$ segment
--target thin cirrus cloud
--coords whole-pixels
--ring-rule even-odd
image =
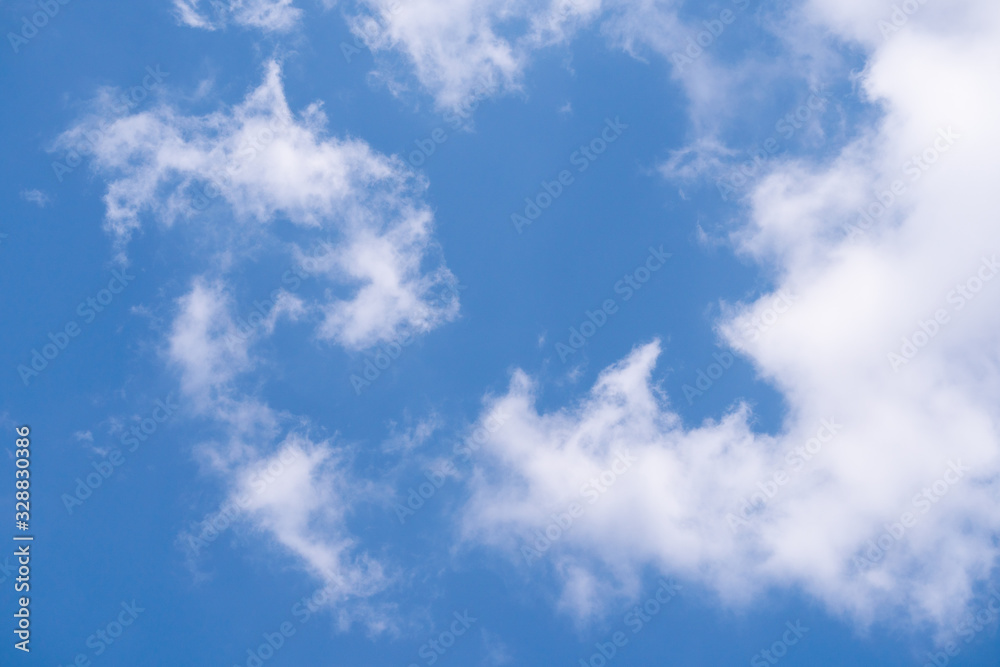
[[[992,193],[1000,134],[993,119],[1000,113],[1000,96],[992,82],[1000,62],[1000,10],[994,2],[969,0],[948,6],[919,5],[903,26],[886,30],[893,4],[814,1],[801,7],[804,30],[829,29],[843,42],[866,49],[868,65],[860,80],[862,101],[882,108],[882,118],[827,161],[775,159],[748,197],[747,221],[731,235],[734,246],[776,277],[775,291],[751,303],[723,304],[719,336],[753,363],[760,377],[781,390],[789,410],[779,434],[756,434],[746,405],[695,428],[684,426],[652,379],[660,343],[646,343],[603,372],[588,395],[562,409],[542,413],[535,405],[536,384],[520,370],[497,405],[510,416],[506,428],[490,436],[461,522],[463,539],[522,559],[531,547],[564,579],[563,606],[582,616],[604,610],[610,594],[634,592],[639,575],[648,565],[704,583],[729,602],[745,601],[768,587],[802,590],[865,625],[891,611],[946,631],[996,570],[1000,524],[1000,436],[997,432],[1000,400],[1000,235]],[[582,485],[611,468],[617,452],[626,450],[640,462],[624,473],[628,483],[610,484],[592,506],[581,495]],[[568,531],[551,528],[575,501],[584,509]],[[538,536],[559,535],[549,546]]]

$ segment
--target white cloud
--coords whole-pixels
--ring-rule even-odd
[[[432,94],[440,108],[456,110],[467,106],[473,96],[517,90],[530,55],[542,47],[565,42],[577,27],[593,19],[600,11],[600,0],[550,0],[539,5],[496,0],[366,0],[367,12],[352,17],[351,28],[375,53],[394,52],[401,55],[422,87]],[[381,72],[398,87],[403,86],[398,73],[386,59]],[[520,26],[515,35],[512,27]]]
[[[30,190],[22,190],[20,193],[21,197],[26,201],[36,204],[39,208],[43,208],[50,203],[50,199],[48,195],[42,191],[37,189],[32,189]]]
[[[264,82],[239,105],[203,116],[185,116],[167,105],[123,117],[98,112],[64,133],[57,144],[91,155],[93,168],[108,180],[106,225],[123,246],[148,216],[170,227],[181,221],[196,225],[217,225],[216,218],[203,211],[217,201],[225,202],[235,215],[240,237],[264,232],[272,220],[285,217],[313,234],[323,253],[315,262],[315,272],[332,281],[347,298],[332,296],[325,303],[305,305],[325,314],[317,335],[356,350],[409,333],[424,333],[457,316],[459,299],[440,300],[433,297],[434,290],[454,285],[454,277],[443,264],[433,238],[433,214],[419,198],[426,185],[397,158],[377,154],[362,140],[329,138],[324,133],[326,118],[317,102],[296,117],[286,103],[277,62],[268,63]],[[293,250],[301,260],[303,251],[293,245]]]
[[[883,118],[827,162],[776,160],[770,173],[752,192],[749,222],[733,236],[734,244],[776,278],[775,292],[748,304],[724,304],[719,334],[782,393],[789,410],[780,432],[772,437],[755,434],[746,407],[697,428],[685,428],[650,380],[659,346],[647,344],[601,375],[593,391],[578,405],[543,414],[534,406],[533,384],[519,371],[502,403],[511,417],[507,427],[491,437],[463,524],[467,539],[508,549],[513,556],[581,495],[581,484],[612,464],[615,450],[625,448],[640,461],[582,514],[545,556],[566,581],[564,603],[581,615],[602,608],[609,583],[626,594],[643,568],[649,565],[707,583],[730,601],[746,600],[765,587],[799,588],[864,624],[899,609],[908,618],[948,627],[998,564],[1000,436],[997,432],[1000,400],[1000,278],[993,279],[1000,243],[993,192],[1000,141],[1000,93],[992,82],[1000,62],[1000,7],[991,2],[968,0],[946,7],[928,3],[883,40],[876,22],[892,13],[892,3],[808,2],[805,17],[863,45],[869,52],[861,93],[884,110]],[[788,476],[775,495],[732,531],[726,517],[783,469]],[[884,558],[869,568],[861,562],[869,544],[909,511],[916,519],[900,539],[889,539]],[[887,201],[887,212],[870,224],[857,211]],[[811,440],[820,451],[807,462],[791,453]],[[843,425],[832,441],[820,426],[826,418]]]
[[[722,27],[722,35],[708,34],[712,42],[690,59],[684,49],[706,29],[704,19],[687,22],[676,15],[680,0],[631,0],[619,2],[596,0],[546,0],[537,4],[505,0],[363,0],[366,10],[349,18],[352,31],[377,55],[378,75],[395,92],[408,90],[410,78],[432,95],[438,108],[465,113],[473,101],[485,96],[521,91],[523,75],[540,50],[569,44],[580,30],[597,24],[610,45],[641,59],[650,51],[670,62],[673,74],[706,119],[740,112],[724,105],[727,90],[741,86],[758,91],[764,69],[784,72],[788,67],[760,61],[740,72],[718,65],[713,54],[721,49],[714,42],[725,41],[751,21],[754,5],[750,0],[738,0],[722,5],[729,13],[725,24],[714,14],[706,18]]]
[[[215,398],[219,389],[225,389],[236,375],[250,368],[253,364],[248,354],[248,343],[240,337],[230,312],[230,301],[221,283],[209,283],[199,278],[194,283],[190,292],[179,300],[179,314],[173,323],[169,338],[168,354],[171,361],[180,368],[182,389],[188,394],[199,399]]]
[[[311,440],[309,419],[278,411],[245,390],[249,373],[266,366],[254,346],[273,333],[280,320],[316,316],[318,336],[352,349],[427,331],[458,315],[458,287],[433,241],[433,216],[420,197],[426,184],[395,157],[378,154],[360,139],[326,137],[326,119],[318,102],[295,115],[286,104],[278,63],[270,62],[263,83],[241,103],[203,116],[188,116],[166,103],[127,116],[107,105],[113,96],[103,92],[95,102],[95,112],[64,133],[56,144],[90,156],[92,169],[107,180],[106,225],[123,253],[131,236],[150,223],[195,236],[213,252],[220,268],[194,278],[188,292],[176,300],[176,313],[166,336],[164,356],[178,373],[182,391],[194,413],[213,421],[220,435],[193,449],[207,470],[219,475],[232,497],[246,499],[242,514],[253,528],[266,534],[323,582],[344,623],[355,615],[376,631],[391,625],[383,613],[362,603],[348,610],[341,605],[347,598],[368,598],[387,583],[381,564],[356,546],[345,524],[346,518],[367,492],[367,486],[354,483],[342,448]],[[240,270],[245,238],[266,238],[272,247],[287,249],[290,262],[298,265],[299,275],[323,281],[322,298],[272,291],[271,306],[244,320],[232,294],[229,277]],[[247,486],[290,451],[298,454],[278,479],[249,496]],[[286,243],[271,237],[270,222],[280,219],[299,226],[298,242]],[[225,204],[225,210],[207,210],[212,203]]]
[[[357,555],[354,542],[344,524],[347,511],[363,492],[357,488],[339,457],[341,453],[327,442],[316,444],[302,436],[290,435],[272,455],[245,465],[237,472],[233,499],[243,498],[248,516],[259,529],[268,533],[278,543],[301,558],[310,572],[325,582],[333,604],[339,604],[351,597],[367,597],[382,589],[387,581],[381,564],[363,554]]]
[[[365,486],[355,483],[344,459],[345,452],[328,441],[314,442],[307,434],[310,421],[277,412],[265,402],[243,395],[235,380],[258,365],[252,350],[253,338],[241,336],[233,317],[231,300],[221,283],[197,277],[189,293],[178,300],[178,312],[168,336],[167,357],[181,372],[181,388],[196,412],[213,419],[225,435],[222,441],[204,442],[194,450],[209,472],[221,476],[229,492],[219,511],[208,516],[214,522],[241,519],[255,531],[263,533],[286,552],[295,556],[307,572],[323,582],[327,603],[350,615],[343,605],[351,599],[369,597],[382,589],[387,581],[381,564],[358,549],[344,522],[354,506],[368,494]],[[365,608],[362,614],[373,630],[384,626],[386,618]],[[282,307],[280,298],[269,316],[265,333],[273,332],[273,321]],[[181,542],[187,544],[194,538],[204,540],[204,534],[186,532]],[[195,560],[197,550],[188,556]]]
[[[258,29],[265,32],[286,32],[297,26],[301,18],[302,10],[293,6],[293,0],[229,0],[225,2],[194,0],[174,0],[175,16],[181,24],[191,27],[209,30],[218,29],[231,22],[242,27]],[[202,5],[211,5],[211,9],[201,10]]]
[[[565,582],[561,606],[575,615],[587,616],[604,612],[616,595],[635,595],[640,574],[647,565],[710,585],[728,603],[742,603],[769,586],[800,587],[833,607],[866,622],[886,606],[904,606],[917,617],[941,619],[960,610],[975,579],[986,575],[996,551],[988,535],[1000,525],[1000,515],[989,501],[997,492],[995,439],[979,416],[967,409],[952,426],[940,422],[940,415],[922,417],[908,401],[837,402],[796,404],[783,432],[773,437],[752,433],[749,410],[743,406],[719,420],[689,430],[665,403],[650,378],[660,349],[657,342],[636,349],[627,359],[603,372],[592,391],[579,405],[549,413],[536,410],[533,383],[519,370],[507,394],[490,407],[510,415],[505,428],[491,435],[471,483],[473,493],[463,519],[464,538],[497,547],[524,564],[537,568],[550,564]],[[919,520],[874,568],[859,570],[854,559],[863,553],[867,543],[909,509]],[[946,474],[953,459],[972,469],[924,515],[910,503],[913,496]],[[743,503],[762,488],[776,493],[742,517]],[[801,446],[819,450],[808,459],[791,453]],[[775,472],[784,470],[783,484],[771,486]]]

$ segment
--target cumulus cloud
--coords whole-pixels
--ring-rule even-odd
[[[660,349],[656,341],[636,349],[628,358],[604,371],[587,397],[571,407],[543,414],[535,405],[535,384],[522,372],[515,373],[508,393],[490,406],[510,416],[504,428],[491,435],[482,451],[483,461],[470,482],[472,494],[462,520],[466,541],[494,546],[529,567],[551,567],[565,582],[561,606],[580,617],[604,612],[617,595],[635,595],[641,572],[648,566],[705,583],[729,603],[745,603],[768,586],[798,587],[866,623],[887,607],[903,607],[918,618],[942,619],[959,611],[976,579],[987,575],[997,551],[990,537],[1000,519],[990,500],[997,492],[995,439],[981,419],[946,428],[932,418],[914,419],[911,405],[872,404],[863,422],[857,405],[845,402],[797,406],[781,434],[770,436],[752,432],[750,410],[745,406],[696,428],[685,428],[650,378]],[[877,560],[866,560],[867,543],[908,511],[916,518]],[[913,504],[913,498],[929,488],[930,499]],[[906,422],[890,422],[885,415],[905,416]]]
[[[263,233],[271,221],[284,217],[312,234],[313,245],[322,249],[313,260],[313,272],[335,284],[349,296],[307,306],[323,312],[319,336],[355,350],[408,333],[424,333],[457,316],[459,299],[437,300],[434,291],[454,285],[454,277],[442,262],[433,239],[433,215],[419,197],[426,185],[397,158],[378,154],[360,139],[325,137],[326,118],[317,102],[295,116],[286,103],[278,63],[267,64],[264,82],[240,104],[203,116],[186,116],[168,105],[125,116],[97,112],[63,134],[57,144],[91,155],[93,168],[108,180],[106,225],[122,246],[149,217],[169,227],[184,221],[196,225],[216,224],[204,211],[216,202],[225,202],[243,229]],[[298,244],[290,245],[299,259],[306,254]]]
[[[303,11],[293,5],[293,0],[230,0],[226,2],[194,0],[174,0],[175,16],[182,25],[214,31],[231,23],[247,28],[254,28],[266,32],[280,33],[289,31],[299,23]],[[203,9],[203,5],[211,5],[211,9]]]
[[[645,565],[704,582],[729,600],[746,600],[766,587],[798,588],[864,624],[892,610],[942,628],[956,619],[997,566],[1000,486],[1000,357],[1000,236],[992,195],[1000,133],[992,119],[1000,112],[1000,95],[991,82],[1000,60],[1000,7],[991,2],[967,0],[945,8],[927,3],[893,21],[894,3],[814,1],[804,4],[802,16],[868,53],[868,63],[861,80],[862,101],[880,107],[882,118],[826,161],[778,160],[750,195],[747,222],[731,237],[735,246],[775,277],[775,291],[749,303],[725,304],[717,327],[722,340],[753,363],[761,377],[781,391],[789,410],[781,430],[772,436],[756,433],[746,406],[695,428],[685,427],[651,380],[659,345],[648,343],[602,373],[589,395],[573,406],[543,414],[534,405],[534,384],[519,371],[501,403],[512,419],[506,429],[491,436],[463,523],[466,539],[499,547],[520,559],[575,502],[583,511],[541,556],[564,576],[566,605],[582,615],[598,609],[608,591],[628,592]],[[588,481],[612,469],[621,450],[638,460],[590,504]]]

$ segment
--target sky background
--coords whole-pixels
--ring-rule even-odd
[[[997,300],[989,287],[899,377],[885,358],[997,245],[988,185],[995,182],[995,71],[1000,15],[987,2],[928,3],[888,36],[878,26],[892,3],[570,3],[571,20],[542,38],[531,28],[557,4],[423,1],[414,10],[383,14],[380,38],[368,48],[351,30],[380,3],[256,2],[271,18],[247,21],[240,3],[194,6],[208,27],[168,0],[123,3],[69,1],[27,42],[0,47],[1,184],[0,409],[8,481],[13,481],[14,426],[32,430],[32,654],[1,647],[2,664],[72,665],[80,654],[95,665],[239,665],[286,621],[296,630],[263,665],[426,665],[420,650],[465,611],[477,620],[434,665],[581,665],[619,630],[629,638],[608,664],[751,665],[797,621],[809,631],[779,661],[788,665],[922,665],[952,641],[960,650],[941,664],[1000,665],[996,612],[973,634],[960,633],[965,614],[988,608],[997,554]],[[233,161],[242,128],[281,106],[241,107],[271,72],[291,111],[296,140],[280,132],[203,211],[190,202],[208,180],[214,145]],[[741,534],[724,518],[827,416],[846,421],[837,456],[810,467]],[[859,246],[837,230],[952,122],[964,137]],[[872,575],[850,570],[849,563],[957,456],[974,468]],[[640,459],[549,552],[529,564],[520,546],[625,447]],[[290,447],[300,456],[229,525],[195,553],[190,541],[251,475]],[[520,234],[510,219],[566,168],[574,181]],[[776,149],[735,196],[722,199],[718,183],[770,138]],[[247,340],[233,335],[235,322],[280,287],[290,300]],[[565,363],[556,348],[608,298],[619,308]],[[655,594],[664,576],[683,588],[634,635],[624,615]],[[738,333],[782,292],[796,295],[792,312],[751,342]],[[70,320],[82,330],[35,378],[18,372]],[[689,67],[678,63],[687,40],[728,9],[736,16]],[[598,136],[611,118],[628,127],[581,173],[571,161],[575,151]],[[77,308],[123,269],[135,279],[88,323]],[[672,255],[627,302],[614,286],[646,262],[652,246]],[[68,508],[66,498],[117,447],[125,459],[85,500]],[[133,600],[143,611],[105,651],[87,641]],[[152,414],[159,400],[178,409],[132,452],[121,435]],[[510,416],[469,459],[454,453],[499,404]],[[383,347],[405,333],[413,340],[369,385],[352,384]],[[142,87],[149,68],[168,73],[125,112],[112,112],[100,95]],[[378,257],[376,250],[409,220],[404,209],[428,214],[428,231]],[[106,194],[116,186],[138,203],[127,234],[116,233]],[[66,174],[53,168],[99,119],[113,124]],[[302,272],[301,253],[323,242],[345,252],[318,273]],[[402,523],[398,507],[437,470],[441,487]],[[17,33],[38,5],[0,2],[4,33]],[[482,75],[489,81],[462,127],[448,121]],[[293,606],[322,589],[328,598],[304,622]],[[438,129],[446,138],[424,160],[408,157]],[[706,388],[697,381],[720,357],[731,365]],[[12,575],[3,569],[0,602],[14,610]],[[347,302],[345,326],[324,329],[324,317]],[[806,117],[789,137],[778,121],[797,110]],[[444,285],[458,301],[433,301]]]

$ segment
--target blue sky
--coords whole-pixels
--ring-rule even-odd
[[[15,426],[32,428],[32,652],[4,643],[2,665],[220,665],[997,665],[1000,466],[997,265],[995,79],[1000,12],[988,1],[931,2],[679,2],[375,0],[336,4],[311,0],[2,3],[3,173],[0,413],[11,493],[2,504],[12,518]],[[0,601],[13,612],[13,546],[0,557]]]

